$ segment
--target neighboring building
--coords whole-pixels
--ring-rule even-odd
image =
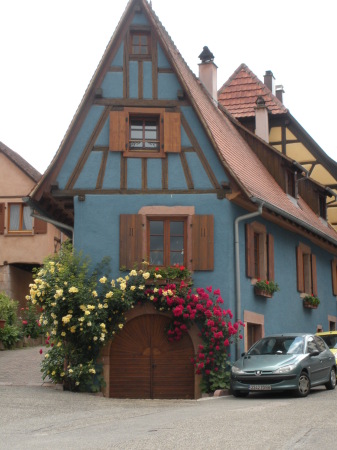
[[[275,79],[273,73],[269,70],[265,72],[263,84],[245,64],[241,64],[229,79],[218,91],[218,101],[224,107],[243,125],[263,139],[277,150],[288,156],[296,162],[294,166],[297,176],[301,176],[302,171],[311,178],[327,188],[326,193],[318,198],[321,217],[327,219],[332,226],[337,230],[337,163],[328,156],[295,119],[283,104],[284,89],[282,85],[275,85]],[[294,173],[287,173],[287,190],[291,192],[295,189],[296,185],[294,178]]]
[[[29,285],[32,281],[32,268],[41,265],[44,258],[58,250],[61,239],[61,233],[52,225],[31,216],[31,208],[23,202],[23,198],[27,195],[41,178],[41,174],[19,155],[0,141],[0,291],[3,291],[12,298],[19,301],[20,307],[25,306],[25,297],[29,292]]]
[[[237,355],[263,334],[334,328],[337,320],[337,232],[326,222],[321,204],[327,197],[326,187],[305,175],[298,176],[298,164],[289,156],[277,150],[243,126],[235,117],[217,102],[216,67],[211,53],[206,46],[201,54],[200,80],[192,73],[147,1],[130,0],[124,13],[53,161],[30,195],[30,204],[52,219],[74,229],[74,246],[91,257],[93,265],[110,255],[113,275],[117,278],[123,265],[129,269],[144,258],[156,266],[177,263],[186,265],[193,273],[195,286],[219,288],[225,301],[224,307],[232,310],[235,318],[245,321],[244,341],[235,348]],[[116,385],[116,346],[118,341],[120,359],[132,351],[134,343],[144,343],[144,355],[148,355],[148,369],[142,381],[151,386],[157,382],[155,368],[149,364],[158,344],[150,326],[163,324],[161,315],[150,308],[136,308],[117,339],[104,349],[105,378],[107,382],[106,395],[116,395],[116,391],[126,392],[134,374],[141,372],[138,366],[123,366],[123,376]],[[175,397],[179,374],[174,373],[174,360],[179,350],[175,346],[161,350],[169,366],[167,380],[174,380],[167,395]],[[254,286],[257,278],[276,280],[281,290],[271,299],[255,295]],[[303,301],[304,294],[317,295],[321,301],[318,310],[304,309]],[[188,355],[196,351],[197,340],[191,332],[183,356],[189,365]],[[180,389],[190,392],[191,378]],[[198,396],[196,382],[190,395]],[[145,342],[144,335],[154,338]]]

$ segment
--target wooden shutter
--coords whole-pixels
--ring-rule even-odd
[[[142,216],[137,214],[131,215],[122,214],[120,217],[120,267],[125,267],[130,270],[134,267],[136,263],[141,263],[143,258],[142,251]]]
[[[3,234],[4,234],[5,224],[5,203],[0,203],[0,235]]]
[[[46,234],[47,232],[47,222],[36,218],[34,218],[34,234]]]
[[[268,233],[267,238],[267,250],[268,254],[267,263],[268,264],[267,271],[267,276],[268,280],[273,281],[274,281],[275,276],[274,271],[274,239],[272,235]]]
[[[193,243],[192,248],[192,264],[193,270],[214,270],[214,219],[213,215],[194,215],[192,218],[192,239]]]
[[[250,223],[249,225],[247,222],[245,229],[246,227],[246,273],[247,277],[252,278],[255,276],[254,263],[254,230]]]
[[[332,287],[333,295],[337,296],[337,259],[335,259],[331,261],[332,279]]]
[[[180,117],[180,113],[175,113],[171,112],[169,113],[164,113],[164,152],[179,153],[181,152],[181,132]]]
[[[311,269],[312,287],[312,294],[315,296],[317,296],[317,277],[316,260],[316,256],[312,254],[311,255]]]
[[[109,143],[109,149],[112,151],[125,151],[127,147],[126,147],[128,140],[128,132],[129,128],[128,123],[128,113],[124,111],[110,111],[110,120]]]
[[[303,263],[303,254],[302,250],[299,245],[296,250],[297,273],[297,288],[299,292],[304,292],[304,282]]]

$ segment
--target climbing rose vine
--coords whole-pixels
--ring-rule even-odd
[[[63,247],[59,254],[47,259],[42,267],[34,276],[34,281],[30,286],[30,294],[27,298],[32,304],[40,306],[42,310],[40,321],[49,331],[46,338],[47,352],[42,364],[43,378],[49,377],[54,383],[61,382],[70,389],[75,390],[96,391],[100,390],[104,382],[98,362],[100,349],[119,332],[123,329],[126,319],[125,314],[137,305],[151,303],[159,311],[171,313],[172,317],[170,325],[166,331],[168,340],[172,342],[182,339],[194,322],[199,327],[201,342],[197,353],[191,362],[195,365],[196,373],[202,375],[202,391],[208,392],[229,387],[229,347],[237,339],[243,338],[240,333],[241,322],[234,322],[231,311],[223,307],[224,303],[219,290],[211,287],[192,289],[191,273],[183,266],[175,266],[167,268],[150,268],[147,263],[143,263],[142,268],[131,270],[127,276],[110,280],[107,275],[101,275],[104,266],[90,274],[88,260],[79,255],[68,245]]]

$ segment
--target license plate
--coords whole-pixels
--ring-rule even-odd
[[[249,390],[256,391],[266,391],[271,390],[271,385],[250,385],[249,388]]]

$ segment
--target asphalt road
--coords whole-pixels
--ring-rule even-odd
[[[25,384],[21,379],[30,372],[23,362],[20,370],[11,375],[10,379],[4,380],[5,365],[12,364],[8,359],[30,360],[30,367],[35,367],[32,360],[39,360],[38,348],[30,359],[31,349],[11,352],[0,352],[0,449],[17,450],[88,449],[92,450],[115,449],[194,449],[259,449],[286,450],[305,449],[336,450],[337,434],[337,391],[327,391],[323,388],[315,388],[306,399],[295,398],[290,395],[278,395],[254,394],[242,399],[230,396],[195,401],[175,400],[124,400],[110,399],[88,394],[77,394],[56,389],[48,384],[42,384],[37,370]],[[17,359],[10,354],[17,353]]]

